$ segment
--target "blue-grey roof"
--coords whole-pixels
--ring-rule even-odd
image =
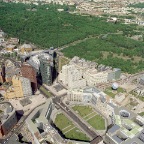
[[[109,105],[113,108],[117,107],[113,104],[112,103],[108,103],[108,105]]]
[[[101,91],[94,87],[88,87],[86,88],[85,88],[83,92],[86,93],[94,93],[92,92],[98,93]]]
[[[121,126],[115,125],[113,125],[108,131],[108,133],[113,133],[121,128],[119,127]]]
[[[119,136],[115,135],[111,137],[119,144],[124,141],[118,137]]]

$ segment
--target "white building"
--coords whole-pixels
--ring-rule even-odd
[[[74,65],[66,65],[62,67],[62,70],[59,76],[59,81],[61,81],[64,85],[69,87],[70,88],[81,88],[86,86],[86,81],[83,77],[83,73],[82,70],[77,69]]]
[[[93,86],[100,83],[104,83],[107,82],[108,76],[108,72],[106,71],[102,72],[98,72],[97,69],[91,69],[87,70],[85,73],[84,71],[83,77],[86,79],[88,87],[89,86]]]

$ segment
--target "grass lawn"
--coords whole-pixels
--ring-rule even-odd
[[[61,113],[62,114],[59,114],[56,116],[55,123],[57,127],[61,130],[65,128],[70,125],[74,125],[73,124],[65,115]]]
[[[46,97],[51,97],[52,96],[50,92],[42,86],[38,89],[41,91],[46,95],[48,96]]]
[[[119,87],[117,90],[112,90],[112,88],[110,87],[108,88],[104,91],[108,96],[109,96],[113,98],[114,98],[116,94],[125,92],[125,90],[124,89]]]
[[[83,118],[85,119],[86,120],[92,117],[96,114],[96,112],[92,112],[94,113],[91,113]]]
[[[126,91],[122,88],[120,86],[117,90],[118,93],[122,93]]]
[[[91,126],[97,130],[105,130],[105,120],[101,117],[103,116],[97,115],[91,119],[87,121]]]
[[[89,106],[76,106],[72,107],[73,110],[78,112],[78,114],[82,117],[84,117],[93,112],[92,108]]]
[[[144,112],[142,112],[138,114],[141,116],[144,116]]]
[[[77,128],[75,128],[69,132],[65,134],[66,138],[75,139],[80,140],[87,141],[91,140],[86,136],[87,135],[83,133]]]
[[[65,136],[66,138],[71,139],[75,139],[80,140],[87,141],[91,140],[85,135],[87,134],[82,133],[79,129],[75,127],[73,123],[63,114],[61,113],[60,115],[59,113],[56,117],[55,122],[56,126],[60,129]]]
[[[108,90],[103,91],[109,96],[113,98],[115,98],[115,94]]]

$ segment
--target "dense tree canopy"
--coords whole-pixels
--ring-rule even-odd
[[[0,27],[6,32],[10,35],[13,36],[20,38],[23,43],[23,41],[35,43],[41,47],[45,47],[45,48],[53,46],[56,47],[87,37],[90,35],[96,35],[108,33],[114,33],[119,31],[123,31],[125,36],[133,32],[136,27],[135,25],[128,25],[126,26],[122,24],[118,23],[116,24],[112,23],[108,23],[102,18],[95,17],[91,16],[83,16],[74,14],[70,14],[67,10],[70,9],[65,6],[53,5],[43,5],[39,6],[31,5],[26,5],[19,3],[18,4],[12,3],[0,3],[0,17],[1,15]],[[66,11],[60,12],[56,11],[58,8],[62,8]]]

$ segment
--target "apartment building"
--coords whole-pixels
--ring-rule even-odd
[[[12,81],[12,86],[8,88],[8,90],[6,92],[5,97],[6,99],[17,98],[27,96],[31,96],[32,94],[31,84],[29,79],[22,77],[18,76],[14,75],[16,76],[13,76]]]
[[[37,75],[35,70],[32,66],[27,63],[23,63],[21,67],[21,72],[22,76],[30,80],[33,93],[35,93],[37,90],[37,78],[36,77]]]

